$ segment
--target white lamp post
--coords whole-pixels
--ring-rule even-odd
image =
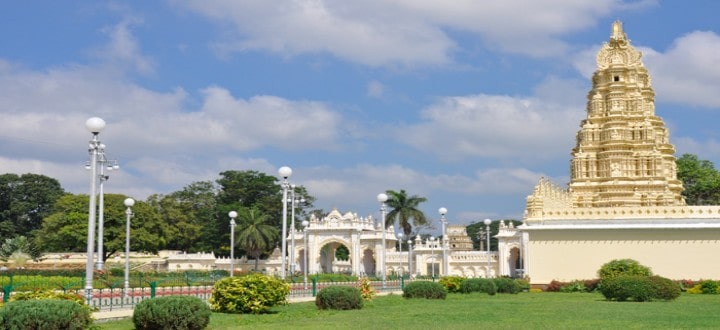
[[[408,270],[409,276],[411,279],[413,274],[412,261],[412,240],[408,239],[407,241],[408,247]]]
[[[430,237],[429,240],[430,245],[431,249],[431,268],[432,278],[434,281],[435,276],[434,265],[435,258],[434,253],[434,247],[435,237]]]
[[[486,253],[487,263],[486,274],[486,278],[489,278],[490,272],[490,253],[489,255],[490,247],[490,227],[489,227],[492,222],[492,220],[488,219],[484,219],[484,223],[486,226],[486,241],[487,239],[486,246]]]
[[[290,265],[290,269],[291,277],[295,272],[296,259],[295,252],[295,234],[296,230],[295,223],[295,210],[296,206],[300,203],[304,203],[306,199],[302,198],[295,198],[295,185],[291,185],[291,201],[292,205],[291,210],[291,226],[290,224],[291,232],[291,242],[290,255],[292,259]]]
[[[105,174],[105,168],[109,171],[120,169],[117,161],[111,161],[107,160],[104,150],[106,145],[100,144],[97,160],[99,164],[99,188],[98,199],[99,197],[98,206],[98,239],[96,269],[99,270],[103,270],[104,266],[104,187],[104,182],[108,180],[109,176]]]
[[[234,271],[234,231],[236,224],[235,220],[237,216],[238,215],[236,211],[230,211],[227,215],[231,218],[230,223],[231,234],[230,237],[231,242],[230,245],[230,277],[233,277]]]
[[[98,153],[101,143],[98,137],[99,133],[105,128],[105,121],[97,117],[92,117],[85,122],[86,128],[93,134],[92,139],[89,143],[89,147],[91,176],[89,203],[87,246],[86,275],[86,281],[85,285],[86,297],[88,304],[92,298],[93,282],[93,261],[95,233],[96,203],[97,171],[97,163]]]
[[[281,279],[284,280],[286,279],[286,269],[287,247],[287,202],[288,196],[289,183],[287,179],[291,176],[292,172],[291,168],[286,166],[282,166],[278,171],[279,175],[283,178],[282,186],[283,192],[282,200],[283,206],[282,229],[282,237],[281,260]]]
[[[382,280],[382,286],[384,290],[386,287],[386,283],[387,279],[386,274],[386,233],[387,229],[385,216],[386,208],[385,202],[387,201],[388,197],[385,193],[381,193],[377,195],[377,199],[380,204],[380,208],[381,216],[380,218],[382,230],[382,260],[381,264]]]
[[[129,293],[129,264],[130,242],[130,221],[132,214],[132,207],[134,206],[135,200],[131,198],[127,198],[124,200],[124,204],[126,207],[126,242],[125,259],[124,282],[124,286],[125,296],[127,297]]]
[[[400,256],[402,255],[402,246],[404,234],[402,232],[398,232],[397,234]],[[402,259],[399,260],[401,260],[400,264],[400,268],[401,276],[402,278],[402,271],[403,267]]]
[[[448,246],[447,225],[447,221],[445,216],[448,210],[444,207],[440,207],[438,211],[441,216],[440,220],[442,225],[442,240],[443,262],[443,269],[442,273],[446,276],[449,275],[449,267],[448,250]]]
[[[306,220],[302,221],[302,222],[304,237],[304,263],[303,267],[304,279],[304,289],[307,290],[308,278],[307,279],[308,269],[308,249],[307,232],[307,228],[309,224],[310,223]]]

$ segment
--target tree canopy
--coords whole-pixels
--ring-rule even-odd
[[[428,200],[424,197],[421,197],[417,195],[408,196],[406,190],[401,190],[398,192],[391,190],[387,190],[386,193],[388,197],[386,204],[391,210],[387,214],[385,220],[385,227],[392,226],[397,219],[399,227],[403,230],[405,237],[410,237],[413,232],[413,225],[417,227],[427,224],[427,219],[423,212],[417,207],[422,203]]]
[[[66,193],[57,180],[43,175],[27,173],[22,175],[12,174],[0,174],[0,237],[9,238],[23,235],[27,236],[32,235],[33,230],[40,228],[43,218],[47,216],[56,200]]]
[[[688,205],[720,205],[720,173],[715,168],[713,163],[707,160],[700,160],[697,155],[687,154],[683,154],[677,161],[677,176],[683,183],[685,189],[683,195]]]

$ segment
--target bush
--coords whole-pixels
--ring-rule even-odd
[[[320,309],[335,309],[340,310],[361,309],[363,305],[363,299],[360,291],[358,288],[346,286],[328,286],[319,291],[315,299],[316,306]]]
[[[638,261],[631,259],[615,259],[601,266],[601,267],[598,271],[598,275],[601,280],[618,276],[625,275],[629,275],[652,276],[651,268],[641,265]]]
[[[680,296],[680,287],[671,280],[658,276],[625,275],[608,278],[601,281],[599,287],[600,291],[607,300],[624,301],[631,299],[638,302],[657,300],[673,300]]]
[[[544,290],[544,291],[549,292],[560,292],[562,288],[568,285],[570,283],[553,280],[547,285],[547,286]]]
[[[79,294],[67,293],[60,292],[47,290],[36,290],[34,291],[30,291],[18,292],[11,296],[10,301],[22,301],[43,299],[47,299],[66,300],[75,302],[81,305],[85,305],[85,298]]]
[[[654,298],[662,300],[673,300],[679,297],[681,293],[681,289],[680,285],[673,281],[669,279],[659,276],[650,276],[649,278],[651,282],[655,288],[655,296]]]
[[[90,308],[68,300],[50,299],[34,299],[32,300],[23,300],[8,302],[4,307],[0,309],[0,329],[12,330],[17,329],[33,329],[56,330],[81,329],[89,329],[93,324]]]
[[[439,283],[450,293],[456,293],[460,292],[461,283],[466,280],[466,278],[459,276],[444,276],[439,279]]]
[[[472,278],[464,280],[461,284],[460,292],[465,293],[478,292],[482,292],[486,293],[490,295],[495,295],[497,292],[497,287],[495,283],[492,279],[484,278]]]
[[[415,298],[438,299],[446,299],[447,293],[444,287],[440,284],[435,282],[427,281],[413,281],[413,282],[406,284],[403,290],[403,298]]]
[[[210,320],[211,311],[207,304],[199,298],[190,296],[168,296],[149,299],[144,300],[134,307],[132,319],[135,329],[142,330],[168,329],[181,330],[197,330],[206,328]]]
[[[251,274],[241,277],[230,277],[220,280],[215,283],[212,295],[209,301],[213,309],[218,312],[235,313],[251,313],[258,314],[267,311],[267,309],[275,305],[288,303],[286,298],[289,293],[290,289],[289,285],[278,279],[260,274]]]
[[[372,286],[368,277],[362,277],[359,282],[359,286],[358,289],[360,290],[362,299],[365,300],[372,300],[374,297],[376,293]]]
[[[718,292],[719,287],[718,283],[712,280],[704,280],[699,284],[701,293],[706,294],[717,294]]]
[[[516,294],[522,291],[522,287],[518,282],[513,279],[501,277],[492,279],[497,287],[497,293],[505,293]]]

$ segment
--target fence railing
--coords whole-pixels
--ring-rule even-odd
[[[164,296],[181,295],[197,297],[204,301],[208,301],[212,294],[213,286],[209,281],[216,281],[222,277],[217,277],[210,279],[189,279],[185,276],[183,282],[171,278],[164,281],[159,278],[141,275],[131,280],[132,285],[128,291],[115,282],[102,282],[102,279],[96,280],[95,284],[107,287],[93,289],[91,296],[87,303],[91,308],[101,311],[109,311],[119,309],[130,309],[144,300]],[[85,279],[65,280],[43,280],[32,277],[26,278],[19,276],[4,278],[0,276],[0,284],[3,289],[0,293],[0,300],[7,302],[13,293],[19,291],[30,291],[40,289],[47,289],[62,292],[76,294],[87,299],[87,293],[83,287]],[[320,282],[313,278],[306,283],[289,283],[290,287],[289,300],[307,297],[313,297],[322,289],[329,286],[359,286],[359,281],[337,282]],[[398,278],[384,282],[380,281],[370,281],[370,285],[377,293],[400,291],[409,280]],[[191,285],[194,283],[201,283],[207,285]]]

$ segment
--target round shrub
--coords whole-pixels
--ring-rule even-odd
[[[651,276],[652,274],[651,270],[649,267],[642,265],[637,261],[632,259],[615,259],[601,266],[601,267],[598,271],[598,275],[601,280],[608,278],[624,275],[630,275]]]
[[[435,282],[425,281],[413,281],[413,282],[406,284],[403,290],[403,298],[415,298],[438,299],[446,299],[447,293],[444,287],[440,284]]]
[[[602,280],[599,286],[600,291],[607,300],[623,301],[632,300],[639,302],[655,300],[672,300],[678,297],[680,293],[679,286],[670,280],[657,276],[649,276],[627,275],[625,276],[618,276]]]
[[[340,310],[361,309],[363,305],[363,299],[360,291],[358,288],[346,286],[328,286],[319,291],[315,299],[316,306],[320,309],[333,309]]]
[[[673,300],[679,297],[681,293],[681,288],[679,284],[667,278],[659,276],[650,276],[649,279],[653,285],[655,289],[655,296],[654,298],[662,300]]]
[[[444,286],[448,293],[456,293],[460,292],[461,283],[466,280],[466,278],[459,276],[444,276],[439,279],[439,283]]]
[[[505,293],[516,294],[522,291],[522,286],[515,280],[510,278],[505,278],[501,277],[492,279],[497,287],[497,293]]]
[[[90,308],[69,300],[49,299],[34,299],[32,300],[21,300],[8,302],[0,310],[0,329],[12,330],[29,329],[60,330],[89,329],[93,324]]]
[[[240,277],[230,277],[219,280],[215,283],[212,295],[209,301],[213,309],[218,312],[233,313],[252,313],[257,314],[265,312],[272,306],[288,303],[286,298],[290,291],[290,286],[282,281],[275,278],[256,273]]]
[[[484,278],[471,278],[464,280],[461,284],[460,292],[464,293],[479,292],[483,292],[489,295],[495,295],[497,292],[497,287],[495,283],[492,279]]]
[[[717,294],[720,287],[716,281],[710,280],[703,280],[699,285],[701,293],[706,294]]]
[[[135,328],[139,330],[169,329],[178,330],[198,330],[206,328],[209,323],[211,312],[210,307],[199,298],[190,296],[168,296],[144,300],[134,307],[132,319]]]

